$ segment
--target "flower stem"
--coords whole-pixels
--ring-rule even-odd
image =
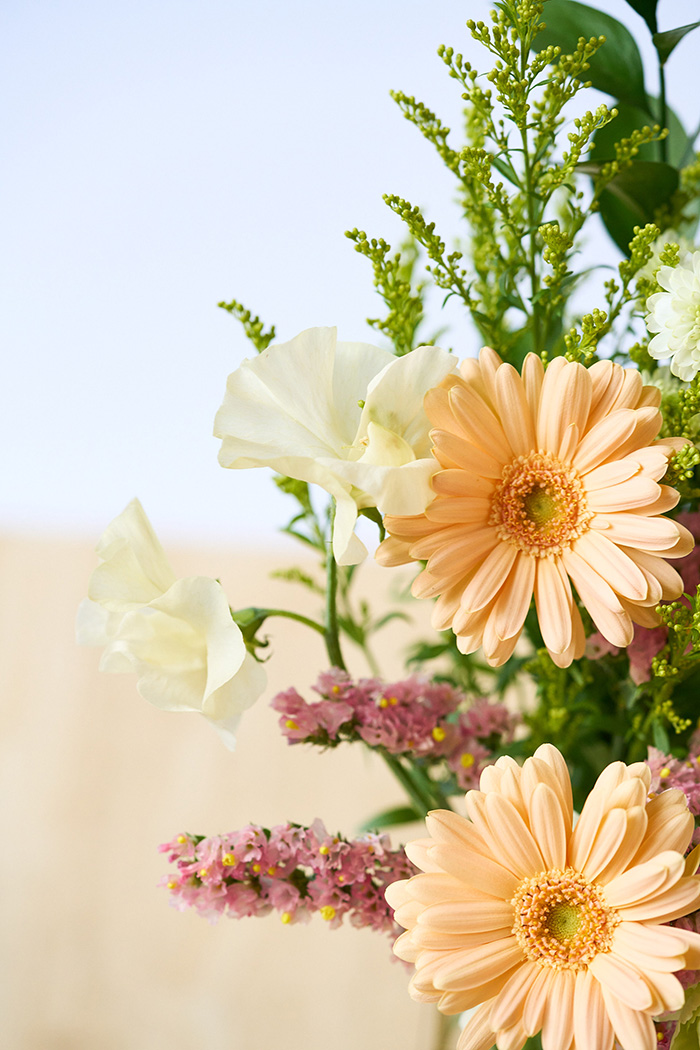
[[[330,536],[327,544],[326,567],[326,612],[324,634],[327,653],[332,666],[346,670],[340,646],[337,611],[337,601],[338,581],[337,564],[334,557],[332,545],[334,510],[330,510]]]
[[[668,115],[666,97],[665,68],[663,62],[659,61],[659,87],[660,93],[659,102],[660,106],[659,121],[662,129],[667,127]],[[662,163],[667,163],[668,147],[668,136],[659,140],[659,158]]]
[[[324,625],[300,614],[290,611],[282,609],[262,609],[258,611],[265,619],[274,616],[292,619],[308,627],[325,636],[326,630]]]

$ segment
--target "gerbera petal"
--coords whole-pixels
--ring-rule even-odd
[[[631,410],[624,410],[613,415],[604,417],[589,430],[582,439],[573,460],[573,465],[580,474],[586,474],[604,462],[634,431],[636,422],[635,413]],[[616,459],[624,457],[615,455]]]
[[[479,566],[474,576],[466,588],[461,603],[463,610],[471,612],[476,612],[483,608],[492,600],[507,578],[518,554],[517,550],[513,545],[505,543],[499,543],[486,557]]]
[[[491,501],[486,498],[468,496],[460,498],[437,498],[427,507],[425,512],[426,518],[430,521],[443,524],[452,524],[459,523],[486,526],[491,508]]]
[[[547,868],[565,869],[566,864],[566,854],[567,838],[566,829],[559,799],[551,787],[544,783],[538,783],[529,799],[529,814],[531,830],[541,852]]]
[[[561,668],[569,667],[574,659],[579,659],[584,655],[586,647],[586,637],[580,613],[576,604],[572,602],[571,610],[572,624],[572,638],[568,647],[560,653],[550,650],[550,656],[554,664]]]
[[[621,922],[616,929],[613,938],[613,950],[620,956],[634,963],[646,972],[652,971],[673,972],[683,968],[685,960],[681,942],[674,938],[663,937],[664,927],[659,925],[650,927],[638,922]]]
[[[623,836],[615,853],[609,856],[603,866],[598,872],[596,878],[599,883],[604,885],[620,874],[630,866],[630,860],[635,854],[646,833],[648,822],[645,806],[639,805],[616,811],[625,813],[626,825]]]
[[[432,978],[435,987],[443,991],[454,991],[465,990],[477,984],[487,983],[509,970],[522,959],[522,951],[513,935],[477,947],[445,953],[448,957],[436,966]]]
[[[641,973],[632,963],[611,951],[598,953],[589,964],[589,970],[605,989],[609,989],[615,996],[633,1010],[644,1011],[651,1007],[653,1000],[652,994]]]
[[[653,503],[661,496],[660,487],[657,482],[642,476],[631,477],[628,481],[606,487],[601,487],[589,492],[588,503],[591,510],[602,513],[619,510],[625,511],[637,508],[641,508]]]
[[[558,412],[557,397],[557,381],[562,371],[566,369],[567,363],[563,357],[555,357],[547,366],[540,394],[539,405],[536,428],[537,444],[539,448],[547,448],[547,434],[551,419]]]
[[[662,893],[655,895],[651,899],[619,908],[620,916],[626,920],[649,921],[659,923],[668,922],[688,913],[698,906],[700,902],[700,878],[686,879]]]
[[[577,973],[574,1000],[573,1026],[576,1050],[610,1050],[613,1039],[612,1027],[605,1006],[599,983],[587,969]]]
[[[684,588],[683,581],[679,573],[660,556],[650,552],[636,550],[625,547],[618,548],[631,557],[644,573],[649,577],[655,578],[660,586],[662,599],[672,600],[680,596]]]
[[[488,1000],[493,1000],[516,970],[515,967],[484,984],[477,985],[472,989],[450,992],[444,992],[441,996],[439,1002],[439,1008],[442,1013],[450,1015],[473,1009]]]
[[[656,437],[661,427],[662,421],[662,415],[656,407],[646,407],[635,410],[635,425],[634,429],[627,439],[623,439],[614,451],[614,458],[623,458],[640,447],[649,445]]]
[[[484,476],[488,478],[500,478],[503,468],[503,462],[490,454],[485,450],[473,444],[465,438],[458,437],[446,431],[434,429],[431,434],[438,460],[442,462],[443,456],[450,461],[450,465],[458,466],[472,473]]]
[[[622,1002],[604,983],[600,985],[606,1010],[616,1036],[624,1050],[655,1050],[657,1045],[656,1032],[651,1016],[631,1008]]]
[[[423,909],[420,925],[426,923],[436,930],[449,934],[482,934],[507,928],[509,930],[512,925],[513,913],[512,905],[506,901],[494,899],[493,900],[443,901]]]
[[[494,481],[457,468],[449,468],[435,472],[431,480],[431,485],[435,494],[443,496],[482,498],[492,496],[494,489]]]
[[[499,995],[496,996],[491,1015],[491,1022],[495,1030],[505,1028],[519,1020],[522,1014],[524,1002],[530,990],[531,984],[540,968],[532,961],[526,961],[518,967],[504,985]]]
[[[647,830],[643,840],[631,863],[638,865],[650,860],[665,849],[684,853],[691,840],[694,828],[694,820],[688,809],[685,797],[678,789],[663,792],[651,800],[646,806]]]
[[[605,888],[606,901],[612,907],[629,907],[648,900],[676,884],[684,873],[684,862],[682,856],[676,852],[667,850],[657,855],[652,859],[644,863],[635,865],[607,884]]]
[[[499,419],[487,406],[480,396],[466,385],[454,385],[448,393],[450,408],[457,425],[457,430],[472,444],[505,462],[512,458],[512,451],[506,435]]]
[[[496,377],[496,394],[499,412],[505,432],[514,456],[526,455],[537,448],[533,417],[529,407],[524,384],[517,372],[510,364],[504,364],[498,371]]]
[[[538,414],[540,394],[544,377],[544,366],[538,354],[528,353],[523,361],[522,377],[528,403],[533,420],[537,418]]]
[[[519,553],[502,588],[494,609],[494,629],[497,636],[503,639],[512,637],[520,632],[532,600],[536,567],[536,559]]]
[[[493,1045],[494,1032],[490,1024],[490,1012],[493,1001],[489,1000],[482,1005],[468,1021],[459,1038],[456,1050],[490,1050]]]
[[[541,853],[531,832],[515,807],[506,799],[495,791],[481,796],[481,805],[469,805],[477,802],[477,793],[469,792],[467,798],[468,810],[491,849],[493,855],[523,878],[545,868]]]
[[[543,1050],[558,1050],[569,1045],[573,1029],[573,1023],[575,975],[573,971],[565,969],[557,973],[556,981],[552,985],[551,995],[546,1006],[542,1031],[542,1044]]]
[[[585,863],[580,870],[589,880],[594,881],[611,856],[615,856],[624,839],[627,826],[627,815],[625,810],[617,808],[608,811],[603,817],[598,827],[592,846]]]
[[[462,854],[443,844],[433,844],[429,851],[430,860],[436,867],[462,880],[468,888],[472,887],[483,892],[506,899],[511,899],[520,880],[509,868],[495,860],[466,852]]]
[[[680,533],[678,524],[670,519],[661,517],[638,515],[630,513],[597,514],[591,521],[591,529],[601,530],[613,542],[649,551],[665,551],[676,545]]]
[[[560,571],[558,558],[538,558],[535,582],[535,598],[538,614],[538,618],[545,645],[550,651],[561,652],[567,648],[570,643],[572,634],[571,605],[571,589],[565,574]]]
[[[532,982],[523,1010],[523,1024],[528,1037],[540,1031],[543,1023],[547,1002],[556,986],[557,971],[550,967],[542,966]]]

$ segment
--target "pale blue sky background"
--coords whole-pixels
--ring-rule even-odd
[[[148,0],[7,0],[0,11],[1,185],[0,326],[5,365],[0,422],[4,464],[0,486],[0,528],[97,535],[134,495],[139,495],[159,534],[177,539],[271,538],[289,510],[263,471],[231,472],[218,467],[211,426],[228,374],[249,352],[239,326],[215,304],[235,296],[276,326],[282,341],[310,325],[337,324],[341,338],[373,341],[363,319],[378,310],[368,264],[342,235],[355,225],[398,243],[401,227],[381,201],[382,192],[396,192],[423,206],[447,235],[456,217],[451,177],[387,95],[391,87],[414,94],[458,127],[461,97],[434,50],[444,42],[486,64],[463,25],[467,17],[485,17],[489,6],[481,0],[425,4],[409,0],[353,3]],[[689,126],[698,123],[697,35],[681,43],[669,69],[669,98]],[[670,28],[698,18],[697,0],[660,0],[660,27]],[[448,340],[462,356],[477,348],[455,305],[443,317],[455,329]],[[611,0],[604,7],[647,41],[645,25],[622,0]],[[649,61],[648,90],[657,89]]]

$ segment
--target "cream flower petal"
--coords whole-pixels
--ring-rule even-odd
[[[566,865],[566,829],[562,815],[559,801],[555,793],[547,784],[539,783],[529,800],[530,822],[531,829],[547,868],[558,868],[563,869]]]
[[[532,598],[535,579],[536,564],[534,559],[519,554],[512,567],[494,608],[494,629],[497,636],[503,639],[518,635],[524,623]]]
[[[528,353],[523,361],[522,377],[528,403],[533,420],[538,417],[540,395],[545,373],[541,358],[533,353]]]
[[[651,897],[655,898],[677,883],[684,873],[684,858],[676,852],[667,850],[659,854],[649,861],[636,865],[608,883],[605,888],[606,900],[610,906],[620,908],[648,902]]]
[[[543,1050],[559,1050],[570,1043],[573,1030],[574,995],[575,987],[575,975],[573,971],[563,970],[557,974],[556,980],[552,986],[552,993],[547,1002],[542,1029],[542,1044]]]
[[[520,1019],[525,1001],[529,993],[532,982],[537,974],[538,968],[534,962],[526,961],[516,969],[512,973],[499,994],[495,997],[490,1020],[495,1031],[508,1027]]]
[[[511,927],[513,918],[512,906],[505,900],[472,900],[467,907],[463,901],[443,901],[422,910],[423,921],[436,930],[448,934],[483,934]]]
[[[566,574],[560,571],[559,558],[538,558],[534,590],[539,622],[545,644],[550,652],[562,652],[570,645],[573,627],[571,615],[571,588]]]
[[[479,1009],[474,1016],[470,1019],[459,1037],[456,1050],[491,1050],[494,1033],[489,1021],[491,1006],[491,1001],[486,1001]]]
[[[533,417],[529,407],[524,383],[512,365],[504,364],[498,371],[496,377],[496,394],[500,418],[513,455],[518,456],[528,454],[536,448],[536,437]]]
[[[688,810],[685,796],[677,788],[672,791],[666,791],[657,796],[648,803],[646,809],[648,824],[646,834],[633,860],[634,865],[641,864],[651,859],[664,849],[669,849],[683,854],[691,840],[694,829],[694,819]]]
[[[121,610],[148,602],[158,597],[172,585],[176,579],[163,549],[139,500],[134,498],[117,518],[112,521],[103,534],[96,549],[102,563],[93,571],[88,588],[88,597],[106,608]]]
[[[577,972],[574,1000],[573,1026],[576,1050],[610,1050],[613,1039],[613,1033],[599,984],[589,970]]]
[[[657,1045],[656,1032],[651,1017],[644,1013],[632,1009],[625,1004],[602,983],[601,989],[607,1013],[616,1036],[624,1050],[655,1050]]]
[[[450,388],[448,396],[449,406],[453,417],[454,433],[463,435],[471,444],[505,462],[512,458],[512,450],[505,431],[499,419],[476,392],[468,387],[455,385]]]
[[[517,551],[511,544],[499,543],[485,558],[465,590],[461,605],[465,611],[476,612],[485,607],[493,598],[507,578],[517,556]]]
[[[523,1012],[523,1022],[525,1030],[528,1036],[534,1035],[541,1029],[544,1019],[547,1003],[550,997],[554,992],[557,982],[557,973],[553,968],[542,966],[532,982],[525,1004]]]
[[[589,963],[588,969],[600,983],[604,990],[607,989],[630,1008],[636,1011],[646,1011],[651,1007],[653,1000],[652,993],[639,970],[630,962],[612,952],[600,953]]]
[[[487,983],[509,970],[518,962],[522,960],[522,952],[515,938],[509,935],[500,940],[489,942],[479,948],[470,948],[453,952],[438,965],[433,973],[432,979],[436,988],[443,991],[454,991],[465,990],[478,984]]]
[[[495,997],[514,972],[516,967],[500,975],[487,983],[475,986],[475,988],[453,992],[443,992],[440,997],[438,1007],[441,1012],[449,1015],[473,1009],[485,1001]]]

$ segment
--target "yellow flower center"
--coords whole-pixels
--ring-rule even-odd
[[[614,930],[620,920],[618,914],[606,904],[600,887],[587,881],[580,873],[571,868],[565,870],[553,869],[522,881],[512,900],[515,917],[512,931],[525,955],[529,960],[557,969],[584,970],[596,955],[611,950]]]
[[[519,457],[505,467],[492,499],[490,523],[496,527],[500,538],[513,544],[521,550],[533,556],[542,557],[559,554],[587,530],[592,513],[588,509],[583,485],[576,471],[547,452],[533,452],[528,455]]]

